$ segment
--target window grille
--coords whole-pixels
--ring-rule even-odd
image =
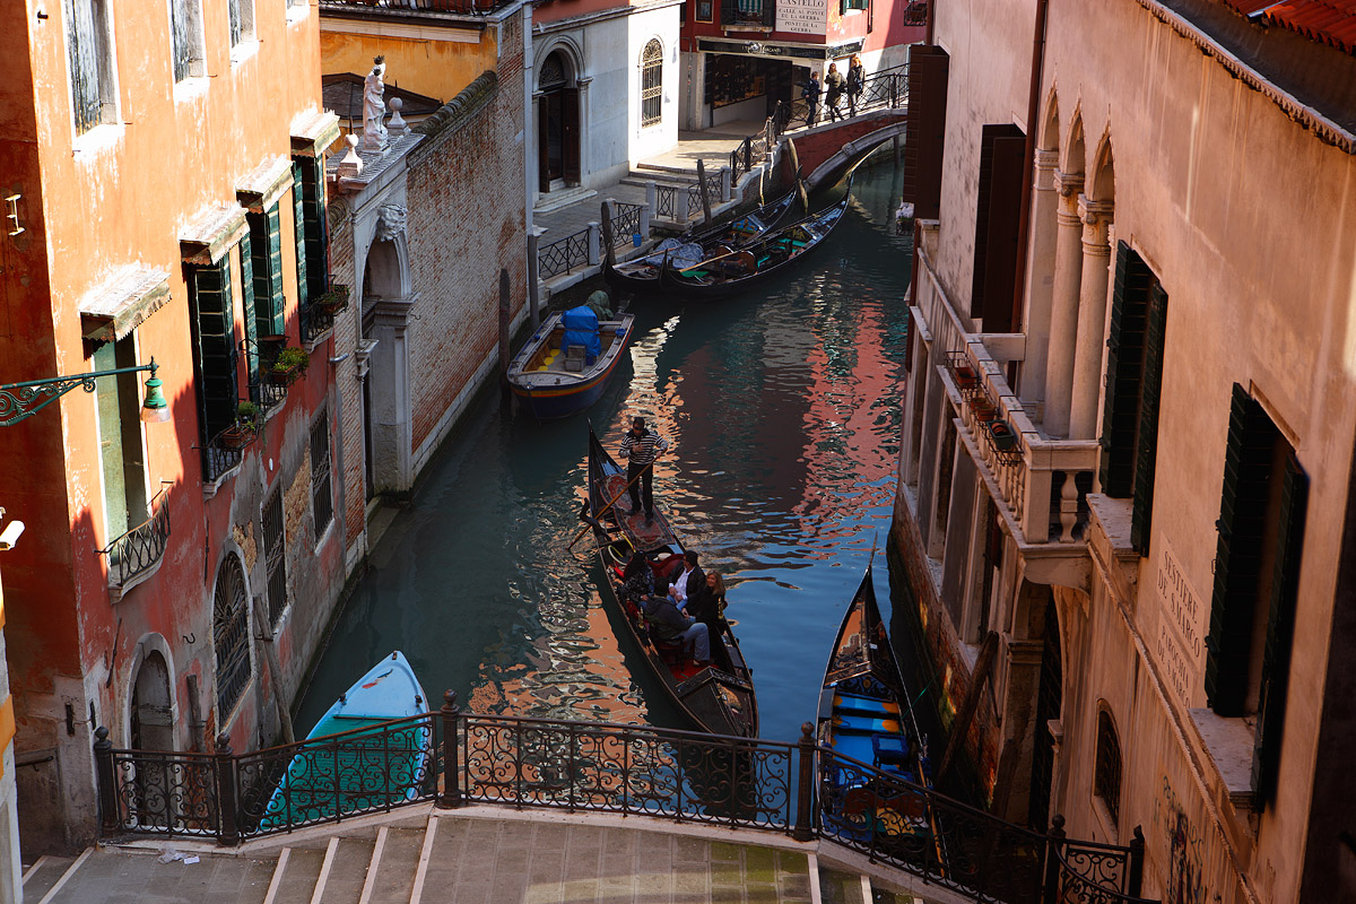
[[[251,676],[249,645],[248,612],[244,575],[238,556],[230,554],[219,568],[214,595],[213,636],[215,655],[217,694],[217,725],[223,727],[241,698]]]
[[[645,46],[642,56],[641,126],[645,127],[659,123],[662,118],[662,71],[663,53],[661,43],[656,39],[652,39]]]
[[[1122,762],[1120,747],[1115,728],[1109,713],[1105,710],[1100,710],[1098,716],[1097,740],[1094,785],[1094,794],[1102,799],[1110,814],[1114,823],[1119,824],[1119,799],[1121,784]]]
[[[310,440],[310,450],[312,474],[313,513],[316,539],[320,538],[331,522],[333,513],[332,498],[330,441],[327,412],[322,411],[312,426]]]
[[[265,503],[263,514],[263,536],[266,561],[268,602],[270,625],[275,625],[287,606],[287,597],[285,555],[285,544],[281,487],[276,487]]]

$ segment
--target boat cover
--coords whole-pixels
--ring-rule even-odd
[[[565,328],[561,348],[567,348],[572,345],[584,346],[586,363],[591,364],[597,357],[601,350],[598,315],[587,305],[581,305],[563,312],[561,325]]]
[[[695,265],[706,259],[706,255],[702,246],[696,243],[685,243],[676,238],[669,237],[663,240],[644,261],[657,267],[661,266],[666,256],[674,267],[681,269]]]

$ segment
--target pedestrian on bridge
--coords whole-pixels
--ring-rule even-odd
[[[816,123],[821,92],[821,87],[817,72],[812,71],[808,81],[802,84],[802,96],[807,105],[806,122],[807,127],[813,127]]]
[[[858,98],[863,91],[865,78],[864,67],[858,54],[854,54],[851,58],[845,84],[845,91],[848,97],[850,116],[855,117]]]
[[[843,119],[838,107],[843,92],[844,80],[843,75],[839,72],[835,63],[830,63],[827,75],[824,80],[824,86],[826,90],[825,101],[830,121],[838,121]]]

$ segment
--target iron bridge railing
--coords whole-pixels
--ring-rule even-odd
[[[809,722],[796,744],[645,727],[460,713],[450,691],[440,711],[368,726],[342,734],[236,755],[223,735],[213,754],[115,749],[101,726],[94,746],[103,836],[131,834],[214,838],[224,844],[432,800],[442,809],[473,803],[636,815],[786,834],[798,840],[828,839],[977,901],[1050,904],[1139,904],[1144,842],[1138,830],[1130,847],[1067,840],[1059,816],[1051,833],[1041,834],[1006,822],[912,782],[818,747]]]

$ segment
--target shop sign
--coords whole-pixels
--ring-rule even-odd
[[[803,34],[825,35],[827,31],[828,9],[827,0],[777,0],[775,29],[780,32]]]

